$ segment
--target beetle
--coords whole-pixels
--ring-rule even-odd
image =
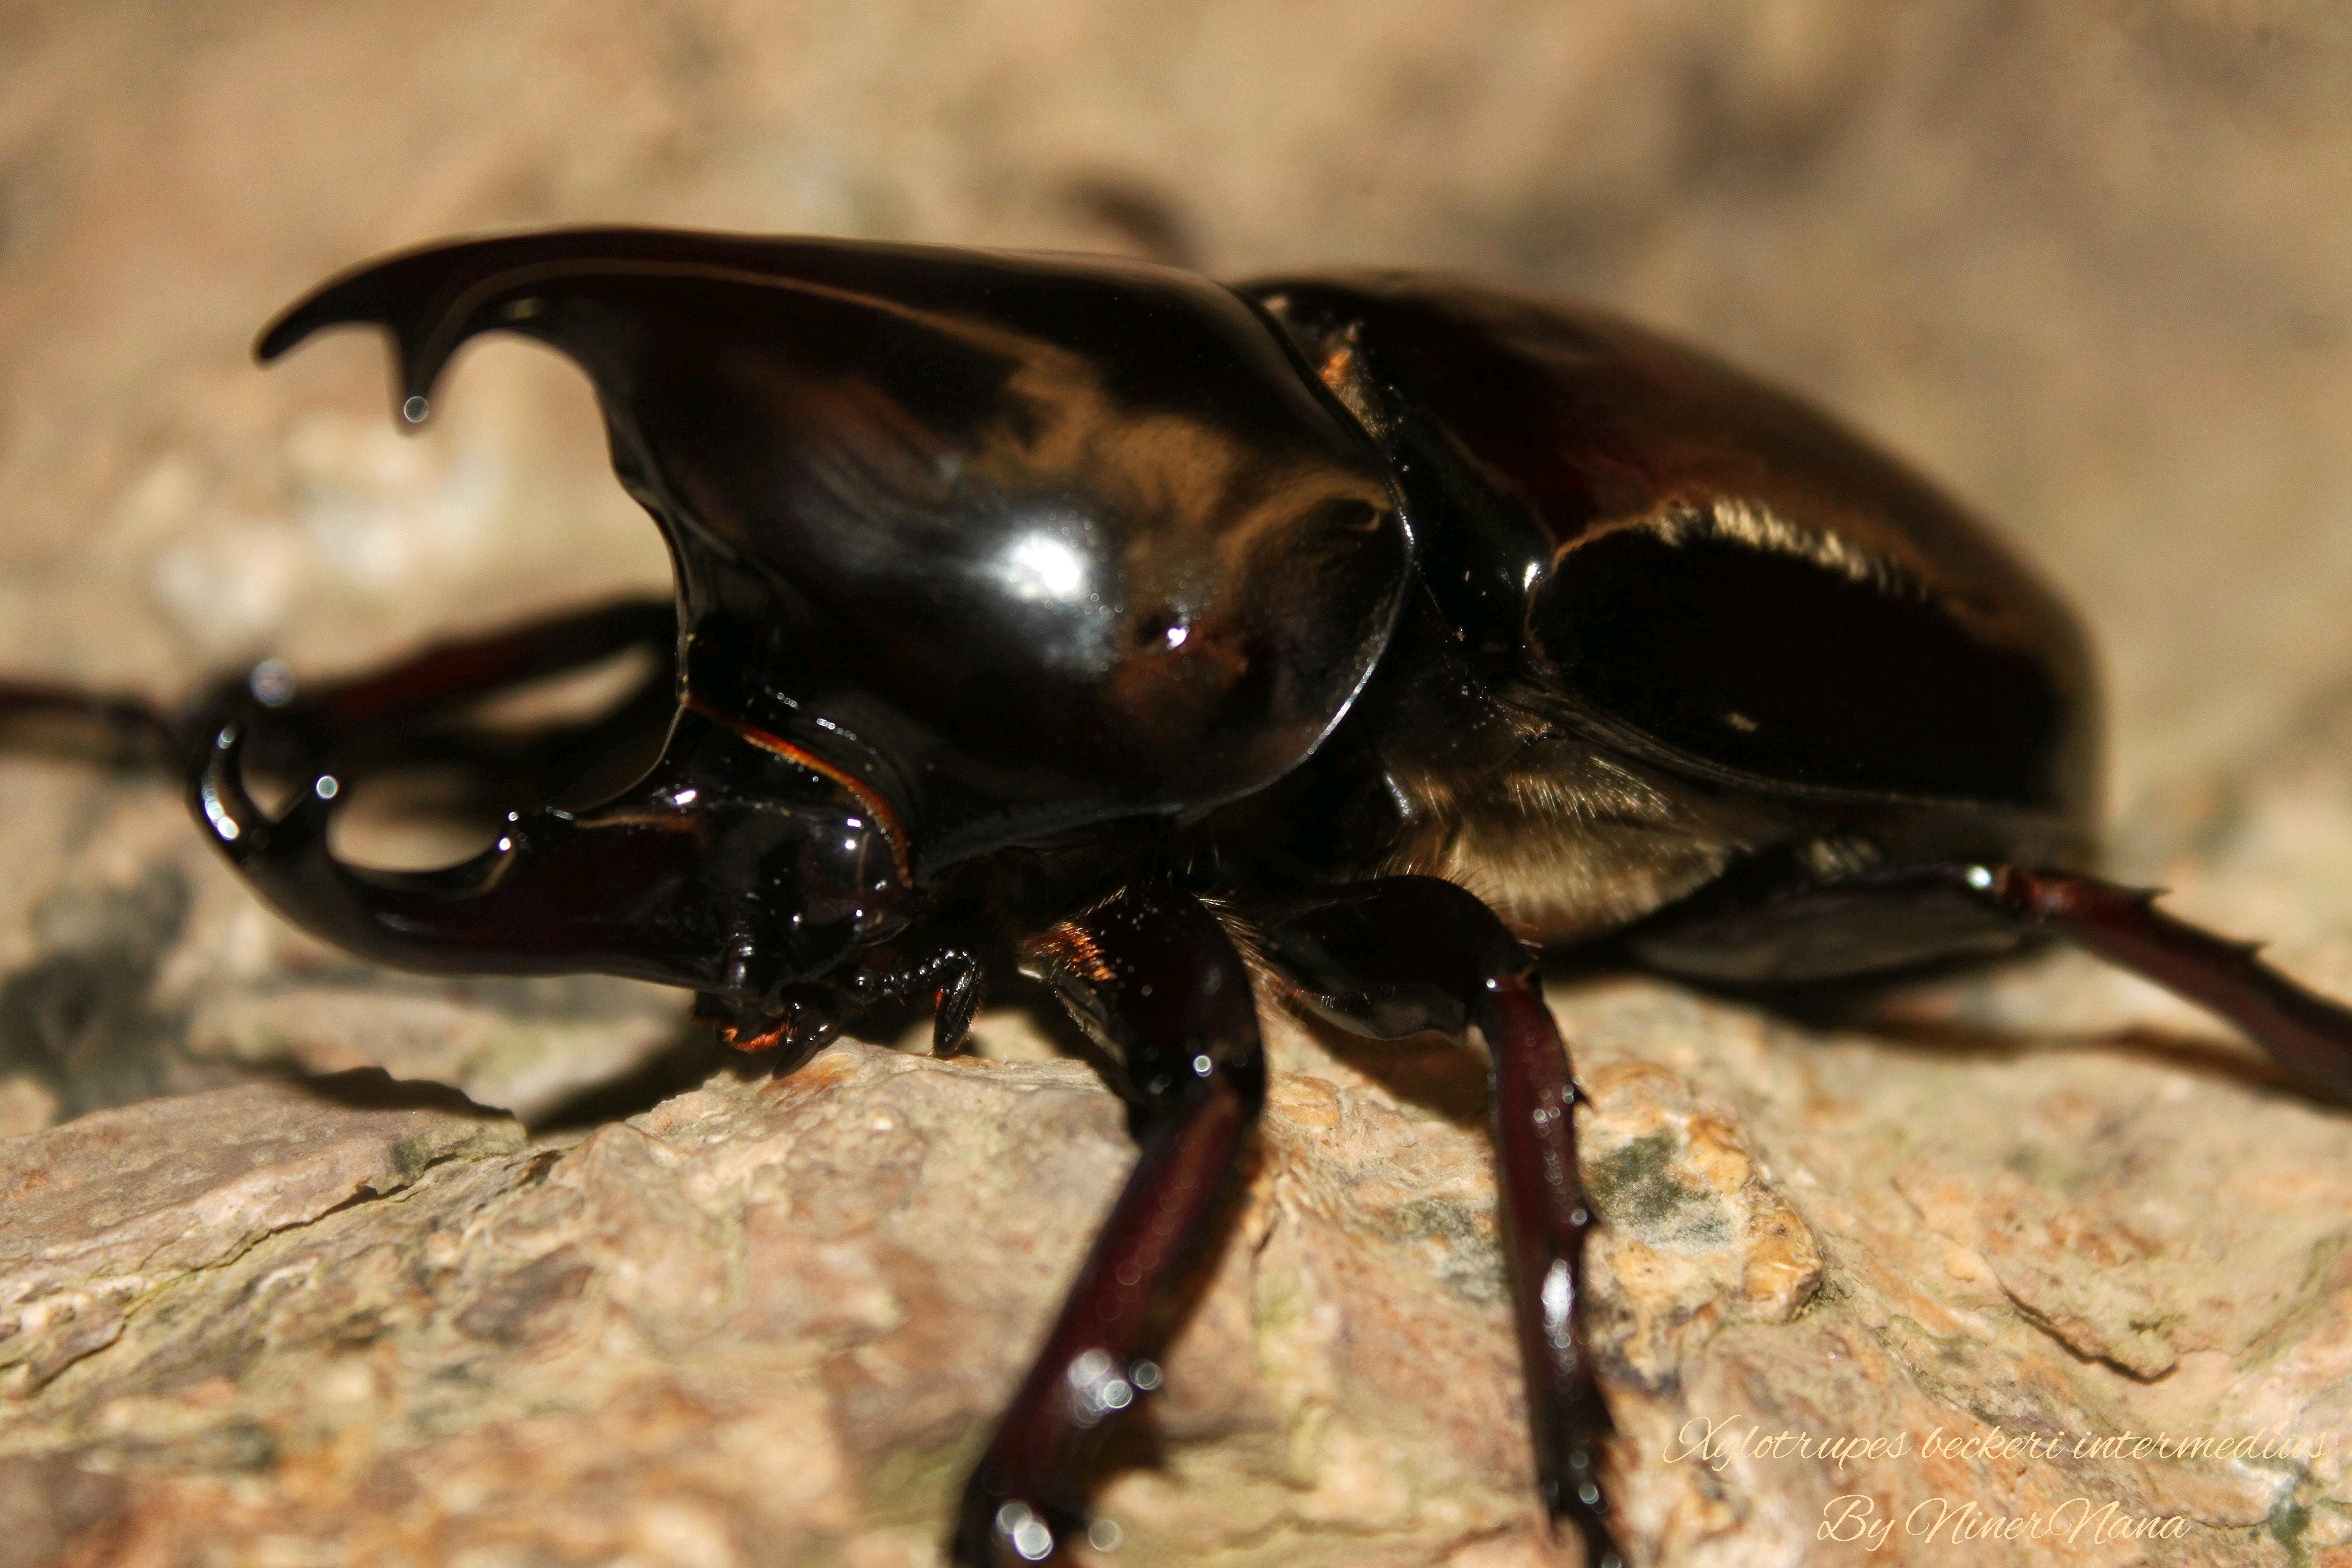
[[[1577,1173],[1572,1066],[1541,992],[1537,955],[1574,949],[1716,988],[1804,988],[2071,939],[2237,1024],[2314,1094],[2352,1104],[2352,1014],[2094,874],[2099,729],[2086,643],[2057,598],[1955,503],[1821,414],[1700,354],[1609,316],[1442,277],[1390,272],[1272,279],[1235,287],[1143,262],[615,228],[448,243],[378,261],[323,285],[263,333],[264,362],[330,326],[377,325],[395,344],[398,418],[422,425],[451,354],[487,330],[530,336],[577,361],[598,391],[619,479],[660,525],[676,570],[675,600],[611,604],[428,650],[381,672],[308,688],[273,663],[219,683],[179,711],[26,683],[0,688],[0,715],[71,717],[184,770],[197,823],[281,915],[372,960],[437,973],[601,971],[686,987],[726,1041],[791,1069],[878,1003],[928,999],[939,1052],[957,1050],[991,977],[1016,969],[1048,985],[1092,1041],[1141,1147],[1137,1163],[962,1495],[952,1548],[963,1562],[1042,1561],[1084,1527],[1086,1466],[1105,1429],[1153,1389],[1179,1276],[1216,1224],[1264,1088],[1258,994],[1374,1040],[1475,1029],[1489,1048],[1501,1219],[1539,1493],[1598,1563],[1622,1564],[1597,1466],[1610,1417],[1579,1329],[1589,1211]],[[359,781],[423,764],[458,766],[501,817],[494,846],[446,870],[393,873],[339,859],[328,826]],[[514,735],[468,722],[485,698],[634,650],[651,672],[608,711]],[[249,773],[280,780],[287,804],[257,805]]]

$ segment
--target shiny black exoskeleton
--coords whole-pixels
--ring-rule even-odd
[[[177,716],[32,686],[0,690],[0,712],[82,714],[186,765],[199,821],[281,914],[384,963],[444,972],[598,970],[690,987],[729,1041],[799,1061],[877,1000],[930,997],[941,1050],[958,1045],[990,971],[1016,965],[1050,985],[1098,1042],[1143,1146],[1139,1163],[964,1495],[955,1547],[965,1560],[1042,1561],[1082,1522],[1089,1449],[1151,1387],[1174,1279],[1214,1220],[1262,1091],[1256,983],[1344,1030],[1380,1038],[1478,1028],[1494,1056],[1494,1134],[1539,1491],[1601,1563],[1618,1557],[1599,1469],[1609,1416],[1577,1329],[1584,1234],[1569,1064],[1533,969],[1536,950],[1580,947],[1702,982],[1787,985],[1892,971],[2062,934],[2180,990],[2241,1025],[2319,1094],[2352,1101],[2352,1016],[2090,875],[2097,730],[2085,647],[2056,600],[1952,503],[1818,414],[1707,359],[1607,317],[1410,274],[1276,280],[1238,288],[1139,263],[614,229],[450,244],[381,262],[326,285],[263,336],[264,360],[331,325],[380,324],[396,340],[401,418],[421,423],[449,356],[490,329],[533,336],[577,360],[600,392],[619,477],[661,526],[677,570],[676,603],[615,605],[428,652],[379,675],[303,690],[278,673],[224,685]],[[419,764],[459,765],[504,817],[493,848],[426,875],[358,868],[330,852],[327,826],[358,780]],[[610,713],[517,736],[468,722],[484,697],[634,649],[653,673]],[[275,814],[254,803],[249,769],[290,788]]]

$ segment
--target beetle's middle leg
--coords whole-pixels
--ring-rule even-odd
[[[1597,1446],[1612,1428],[1578,1324],[1585,1236],[1594,1222],[1578,1169],[1573,1114],[1578,1097],[1564,1043],[1542,998],[1533,957],[1481,901],[1457,885],[1436,878],[1401,876],[1338,887],[1250,909],[1267,957],[1311,1012],[1353,1033],[1383,1040],[1477,1027],[1492,1054],[1491,1105],[1506,1252],[1521,1343],[1538,1488],[1553,1518],[1572,1518],[1584,1539],[1591,1568],[1622,1568],[1599,1482]]]
[[[1128,889],[1030,943],[1028,960],[1115,1061],[1114,1084],[1130,1107],[1141,1155],[1080,1270],[1056,1321],[967,1484],[958,1518],[955,1555],[969,1566],[1042,1561],[1084,1524],[1086,1467],[1103,1426],[1160,1383],[1156,1357],[1185,1265],[1214,1226],[1265,1089],[1260,1040],[1248,972],[1215,916],[1187,893]]]

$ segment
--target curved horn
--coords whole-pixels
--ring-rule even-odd
[[[192,804],[220,847],[275,909],[296,923],[364,957],[410,969],[438,972],[557,972],[591,968],[680,983],[703,983],[701,975],[679,977],[676,954],[659,954],[612,918],[612,910],[636,907],[684,874],[695,848],[692,821],[641,818],[626,827],[598,828],[562,812],[512,813],[496,846],[457,866],[425,873],[359,870],[334,858],[327,832],[342,787],[333,773],[319,774],[283,814],[273,819],[251,798],[241,778],[247,725],[224,722],[192,775]]]
[[[437,973],[552,973],[591,970],[750,999],[808,977],[905,919],[907,897],[878,832],[835,798],[806,799],[750,798],[682,784],[677,749],[631,792],[590,812],[510,812],[497,844],[467,862],[427,873],[353,868],[332,855],[327,832],[343,788],[333,773],[319,774],[282,815],[272,819],[252,798],[241,779],[246,725],[224,722],[190,773],[191,804],[218,844],[270,904],[291,921],[361,956],[398,967]]]

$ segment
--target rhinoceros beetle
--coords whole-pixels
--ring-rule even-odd
[[[264,361],[333,325],[378,324],[396,344],[400,418],[421,424],[450,355],[482,331],[519,332],[576,360],[599,391],[616,471],[667,539],[678,591],[434,648],[380,674],[303,689],[273,663],[177,712],[32,685],[0,691],[0,713],[81,717],[184,767],[198,823],[280,914],[372,960],[437,973],[602,971],[690,988],[726,1040],[796,1066],[866,1007],[928,998],[940,1051],[958,1047],[990,973],[1018,967],[1055,991],[1095,1044],[1141,1144],[1140,1159],[964,1492],[953,1548],[967,1562],[1042,1561],[1083,1526],[1085,1464],[1108,1424],[1154,1388],[1176,1279],[1214,1222],[1263,1094],[1258,991],[1361,1037],[1478,1030],[1492,1053],[1492,1127],[1538,1490],[1599,1563],[1620,1563],[1596,1459],[1610,1419],[1578,1328],[1585,1234],[1568,1055],[1541,995],[1535,954],[1574,948],[1716,987],[1805,987],[2068,938],[2228,1018],[2320,1096],[2352,1102],[2352,1015],[2093,875],[2096,704],[2084,641],[2059,601],[1952,502],[1821,415],[1709,359],[1610,317],[1433,276],[1368,273],[1224,284],[1143,263],[817,240],[602,229],[455,243],[392,257],[329,282],[266,331]],[[331,852],[328,825],[356,780],[425,762],[461,767],[505,814],[492,849],[430,874],[359,868]],[[515,736],[468,723],[483,698],[632,649],[652,673],[609,712]],[[291,785],[282,809],[256,805],[248,770]]]

